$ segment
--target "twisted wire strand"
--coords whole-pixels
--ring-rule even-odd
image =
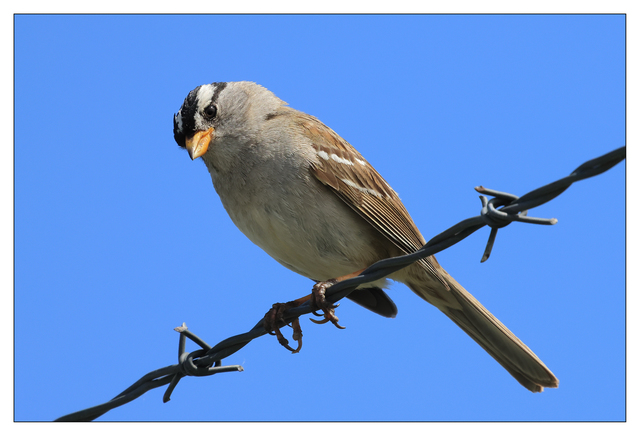
[[[409,265],[418,260],[441,251],[455,244],[486,225],[492,228],[481,262],[486,261],[489,257],[497,235],[497,231],[514,221],[542,225],[552,225],[557,223],[556,219],[529,217],[526,211],[550,201],[566,190],[572,183],[603,173],[626,158],[626,147],[621,147],[581,165],[568,176],[538,188],[520,197],[507,193],[489,189],[479,186],[474,189],[479,192],[482,205],[481,214],[464,220],[432,238],[420,249],[413,253],[379,261],[369,267],[358,276],[335,284],[326,290],[326,300],[333,304],[347,296],[361,284],[375,281]],[[241,365],[221,366],[221,360],[235,353],[254,339],[267,334],[261,319],[250,331],[230,337],[211,347],[203,340],[187,329],[186,324],[174,329],[180,333],[178,352],[178,363],[148,373],[108,402],[60,417],[55,421],[90,421],[117,407],[132,401],[148,391],[169,384],[162,401],[166,402],[182,377],[189,376],[207,376],[223,372],[244,371]],[[287,310],[279,327],[283,327],[301,316],[313,312],[311,305],[308,301],[301,305]],[[186,339],[190,339],[201,348],[190,353],[185,353]],[[493,197],[487,200],[486,194]]]

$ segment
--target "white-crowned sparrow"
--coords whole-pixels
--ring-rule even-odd
[[[235,225],[252,241],[287,268],[316,281],[325,281],[343,276],[349,277],[381,259],[413,252],[426,244],[424,239],[395,192],[370,164],[347,142],[316,118],[293,109],[264,87],[251,82],[220,82],[199,86],[190,92],[174,119],[174,136],[177,143],[188,151],[192,160],[202,156],[221,201]],[[432,256],[394,273],[389,278],[405,284],[420,297],[438,308],[477,342],[526,388],[538,393],[545,387],[558,387],[558,380],[539,358],[444,270]],[[381,289],[384,280],[359,287],[349,298],[386,317],[396,316],[396,306]]]

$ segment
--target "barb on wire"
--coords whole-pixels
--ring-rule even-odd
[[[481,262],[485,261],[489,258],[498,230],[514,221],[533,224],[552,225],[558,222],[555,218],[546,219],[526,216],[528,210],[552,200],[563,192],[573,183],[605,172],[626,158],[626,147],[621,147],[602,156],[584,163],[568,176],[530,192],[520,197],[510,194],[485,188],[481,186],[475,188],[481,195],[482,208],[479,216],[464,220],[431,239],[419,250],[410,254],[382,260],[372,265],[356,277],[342,281],[328,288],[325,295],[326,301],[333,304],[347,296],[361,284],[375,281],[407,266],[420,259],[437,253],[455,244],[486,225],[492,228]],[[167,402],[180,379],[186,376],[207,376],[222,372],[243,371],[240,365],[221,366],[221,360],[231,355],[242,348],[254,339],[267,334],[262,319],[250,331],[226,339],[212,347],[187,329],[185,324],[174,329],[180,333],[178,359],[179,363],[148,373],[124,391],[106,403],[61,417],[56,421],[85,421],[94,420],[108,411],[131,401],[152,389],[169,384],[162,401]],[[303,304],[285,311],[280,327],[287,325],[302,315],[310,313],[314,310],[309,301]],[[187,337],[202,348],[190,353],[185,353],[185,345]],[[485,195],[494,197],[487,199]]]
[[[93,421],[108,411],[134,400],[149,390],[169,384],[163,399],[165,403],[170,400],[170,396],[180,379],[186,375],[195,376],[207,376],[223,372],[238,371],[244,371],[241,365],[221,366],[219,361],[213,363],[215,367],[198,365],[197,359],[212,347],[187,329],[184,322],[180,327],[174,329],[180,333],[178,356],[179,364],[169,366],[148,373],[128,388],[106,403],[60,417],[55,421]],[[202,348],[191,353],[185,353],[186,338],[190,339]]]

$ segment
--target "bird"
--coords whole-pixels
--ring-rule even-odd
[[[243,234],[283,266],[317,282],[311,297],[325,313],[325,318],[338,325],[332,306],[323,306],[322,295],[325,289],[338,281],[356,276],[367,267],[382,259],[412,253],[421,248],[426,242],[398,195],[377,171],[352,145],[315,117],[294,109],[266,88],[251,81],[205,83],[190,91],[173,119],[174,139],[181,148],[186,149],[192,161],[201,157],[210,175],[213,185],[228,215]],[[533,392],[542,392],[545,387],[558,388],[558,379],[535,354],[449,274],[432,255],[391,274],[390,279],[404,284],[418,296],[441,311],[474,340],[523,386]],[[379,315],[392,318],[397,314],[396,303],[382,290],[388,286],[386,278],[359,286],[348,298]],[[282,313],[281,307],[271,317],[271,321]]]

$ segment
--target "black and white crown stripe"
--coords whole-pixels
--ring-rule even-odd
[[[198,130],[204,129],[204,120],[202,117],[202,113],[207,106],[216,102],[222,90],[226,88],[227,82],[213,82],[215,83],[201,85],[191,91],[185,99],[179,111],[174,116],[174,136],[179,145],[185,147],[185,138],[193,136]]]

